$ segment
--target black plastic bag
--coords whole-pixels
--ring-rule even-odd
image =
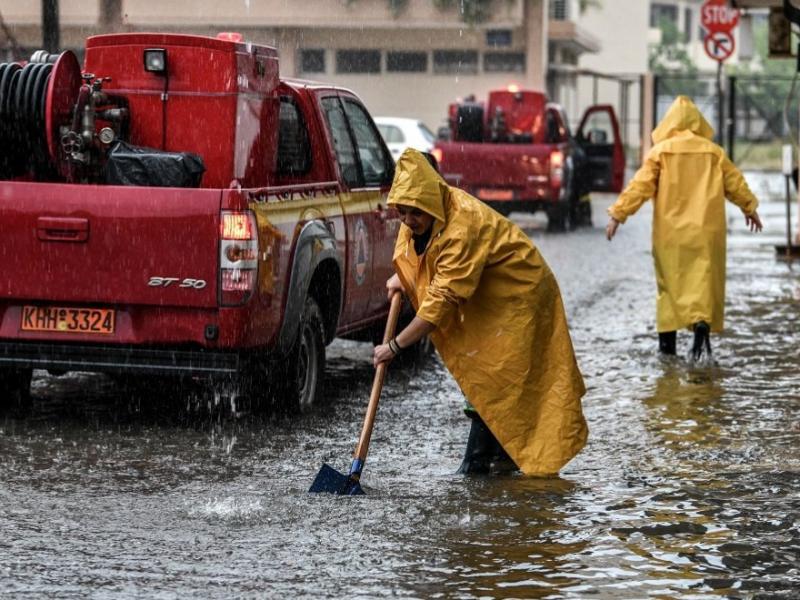
[[[134,146],[118,140],[109,152],[104,170],[105,184],[118,185],[168,187],[199,187],[205,168],[202,158],[198,155],[186,152],[169,152],[143,147]]]

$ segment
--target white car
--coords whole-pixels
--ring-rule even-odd
[[[397,160],[402,153],[408,146],[424,152],[430,152],[433,147],[435,136],[422,121],[410,118],[384,117],[376,117],[374,120],[394,159]]]

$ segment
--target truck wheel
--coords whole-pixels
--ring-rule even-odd
[[[322,314],[314,298],[307,298],[305,304],[296,340],[290,353],[286,356],[281,369],[278,374],[282,380],[277,390],[279,394],[278,404],[287,410],[296,413],[308,410],[317,402],[321,393],[325,366],[324,324]]]
[[[567,202],[559,201],[550,205],[547,210],[548,221],[547,232],[565,232],[567,229],[567,224],[569,213],[569,207]]]
[[[10,369],[0,371],[0,415],[8,415],[14,417],[25,416],[29,411],[32,403],[30,389],[32,374],[32,369]]]

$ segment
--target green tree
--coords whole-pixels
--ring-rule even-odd
[[[432,0],[434,5],[441,10],[445,10],[450,8],[456,6],[461,17],[464,22],[471,25],[475,25],[488,20],[492,13],[493,0]]]
[[[750,61],[730,68],[729,73],[737,76],[738,103],[740,107],[765,119],[769,130],[774,136],[779,138],[789,133],[783,125],[784,104],[792,90],[792,82],[796,69],[796,59],[769,58],[768,43],[768,21],[764,19],[755,19],[753,25],[754,58]],[[797,126],[798,117],[795,103],[788,112],[789,122],[793,128]]]
[[[698,81],[698,69],[687,52],[683,34],[679,30],[676,23],[669,19],[661,19],[658,26],[661,31],[661,40],[659,44],[651,48],[648,59],[650,70],[656,75],[661,77],[659,85],[659,93],[672,96],[683,94],[694,96],[702,93],[704,87],[702,82]]]

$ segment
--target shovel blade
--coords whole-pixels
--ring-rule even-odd
[[[354,480],[350,476],[342,474],[324,463],[309,489],[309,493],[328,493],[336,495],[365,495],[358,481]]]

